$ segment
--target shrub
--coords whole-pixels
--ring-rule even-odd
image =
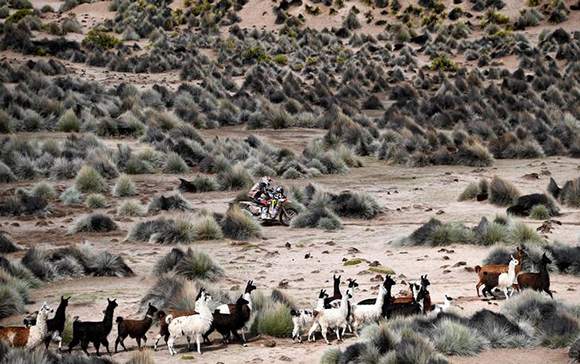
[[[63,132],[79,132],[81,125],[81,120],[77,117],[72,109],[69,109],[60,117],[57,123],[57,130]]]
[[[50,183],[46,182],[39,182],[33,186],[31,193],[31,195],[45,200],[56,200],[57,196],[53,186]]]
[[[560,196],[561,202],[562,204],[567,206],[576,208],[580,207],[580,178],[577,178],[565,184],[565,185],[562,189]]]
[[[300,172],[293,167],[290,167],[283,173],[281,177],[284,179],[299,179],[304,177]]]
[[[432,62],[430,68],[435,71],[437,70],[441,70],[447,72],[457,72],[458,68],[457,64],[453,62],[448,58],[444,55],[440,55],[442,56],[435,57]]]
[[[18,23],[27,16],[31,16],[35,14],[34,13],[33,10],[29,9],[21,9],[19,10],[18,10],[6,19],[5,23],[11,23],[15,24]]]
[[[511,242],[519,243],[530,242],[540,244],[544,242],[544,239],[532,228],[531,228],[521,221],[514,221],[509,224],[508,229],[509,238]]]
[[[486,257],[483,261],[483,265],[505,265],[509,264],[512,255],[514,254],[512,250],[507,248],[501,244],[497,246],[493,247]]]
[[[161,223],[158,229],[154,230],[150,238],[154,243],[163,244],[191,243],[195,241],[195,232],[191,217],[188,215],[182,215],[170,220],[159,220]]]
[[[337,215],[332,212],[328,208],[318,206],[299,213],[298,215],[293,218],[290,224],[292,228],[320,228],[327,229],[331,227],[335,227],[338,229],[342,229],[343,227],[342,223]]]
[[[16,177],[10,168],[5,164],[1,162],[0,163],[0,183],[11,183],[16,181],[17,179]]]
[[[458,199],[458,201],[462,201],[471,200],[475,199],[478,194],[480,194],[480,189],[478,183],[475,182],[471,182],[460,195]]]
[[[119,206],[117,210],[117,215],[120,216],[136,217],[144,215],[144,210],[141,205],[139,201],[135,200],[128,200],[122,202]]]
[[[89,166],[83,166],[76,176],[75,186],[78,191],[84,193],[95,193],[106,192],[108,189],[107,185],[104,179],[93,167]]]
[[[81,168],[83,161],[79,159],[69,160],[63,157],[60,157],[55,159],[52,166],[50,170],[50,174],[52,178],[57,179],[70,179],[75,178],[78,172]]]
[[[247,240],[255,238],[261,238],[263,234],[262,228],[259,222],[251,215],[243,210],[237,205],[232,205],[225,215],[220,224],[225,237],[236,240]]]
[[[81,217],[77,221],[73,226],[69,227],[68,232],[71,233],[86,232],[84,233],[101,232],[106,232],[118,229],[116,222],[115,224],[108,216],[101,214],[93,214],[91,215],[86,215]]]
[[[433,341],[435,348],[440,352],[447,355],[472,356],[476,355],[488,347],[490,343],[477,331],[471,329],[457,322],[448,319],[444,319],[439,321],[433,333],[434,334]]]
[[[0,254],[6,254],[15,252],[20,250],[17,246],[13,244],[11,240],[4,235],[4,234],[0,233]]]
[[[82,200],[83,195],[73,186],[67,188],[59,197],[62,202],[66,205],[73,204],[80,204]]]
[[[137,190],[134,182],[129,176],[125,174],[121,174],[118,179],[114,187],[113,192],[113,196],[118,197],[128,197],[133,196],[137,194]]]
[[[93,276],[122,277],[130,277],[135,275],[131,268],[124,262],[123,258],[118,255],[112,254],[106,251],[104,251],[90,257],[87,266],[88,270]]]
[[[504,225],[494,222],[492,222],[478,238],[479,244],[484,245],[489,245],[497,243],[508,242],[508,231]]]
[[[221,266],[214,262],[210,255],[205,252],[196,250],[189,249],[177,263],[174,270],[176,275],[183,277],[190,280],[201,279],[211,281],[215,281],[220,278],[225,276],[225,271]]]
[[[218,174],[217,178],[217,182],[221,190],[230,191],[234,191],[244,189],[249,189],[253,185],[253,181],[252,177],[248,171],[242,166],[238,164],[231,169],[225,170]]]
[[[343,229],[343,225],[341,221],[336,217],[324,217],[319,220],[317,225],[316,227],[323,230],[338,230]]]
[[[508,181],[497,176],[494,176],[489,186],[489,198],[491,203],[501,206],[507,206],[515,204],[517,200],[521,194],[518,188],[514,185]]]
[[[530,217],[533,219],[538,220],[545,220],[550,218],[550,214],[548,208],[544,205],[536,205],[534,206],[533,206],[530,213]]]
[[[125,166],[124,172],[129,175],[142,174],[151,174],[155,173],[155,168],[154,170],[153,164],[148,161],[135,157],[131,157],[127,162]]]
[[[257,329],[258,333],[275,337],[291,337],[293,328],[292,317],[290,313],[290,308],[279,302],[259,313],[258,325]]]
[[[141,351],[137,351],[132,354],[130,359],[125,363],[128,364],[155,364],[155,362],[153,358],[153,356],[150,349],[145,349]]]
[[[7,284],[0,284],[0,318],[3,318],[11,316],[15,314],[20,314],[25,312],[25,303],[23,297],[12,287]]]
[[[168,211],[172,210],[181,211],[187,211],[191,210],[191,206],[189,202],[179,193],[175,193],[168,197],[162,196],[164,195],[154,197],[149,204],[148,209],[148,213],[155,213],[163,210]]]
[[[83,39],[82,44],[85,46],[98,45],[104,51],[109,50],[123,43],[122,41],[118,39],[113,36],[108,34],[103,31],[95,29],[91,29],[86,37]]]
[[[183,159],[177,153],[173,152],[168,152],[165,156],[163,164],[163,170],[165,173],[176,174],[183,174],[189,172],[189,168]]]
[[[201,217],[195,221],[193,227],[196,240],[218,240],[223,238],[223,234],[220,225],[216,221],[214,217],[209,215],[201,216]]]
[[[336,207],[332,208],[339,216],[363,219],[371,219],[377,216],[381,211],[381,207],[375,197],[366,192],[356,192],[352,193],[348,192],[344,192],[337,196]]]
[[[108,206],[105,196],[102,195],[102,194],[98,194],[94,193],[88,195],[85,201],[85,207],[95,209],[104,208]]]

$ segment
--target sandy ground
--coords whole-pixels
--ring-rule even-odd
[[[469,224],[476,224],[483,215],[492,218],[503,210],[487,203],[456,202],[457,196],[469,182],[496,174],[514,181],[526,194],[544,190],[550,177],[540,172],[547,170],[560,182],[577,176],[579,170],[575,160],[563,158],[523,161],[499,160],[494,167],[478,169],[454,166],[414,169],[398,166],[389,166],[371,159],[365,160],[366,166],[338,178],[331,176],[312,180],[333,191],[349,189],[367,191],[377,196],[384,207],[383,213],[372,221],[346,220],[344,230],[331,232],[309,229],[293,229],[275,226],[265,227],[265,237],[250,248],[234,244],[227,240],[198,243],[191,245],[209,251],[227,271],[227,278],[215,283],[217,287],[228,290],[236,286],[243,286],[246,280],[254,279],[259,289],[268,292],[284,280],[290,281],[285,291],[306,308],[315,304],[317,290],[323,288],[332,289],[331,276],[336,273],[359,280],[360,288],[356,293],[356,300],[374,296],[377,283],[370,281],[375,276],[367,270],[368,262],[377,260],[383,265],[395,269],[397,282],[416,279],[427,273],[432,283],[431,291],[434,301],[441,302],[445,293],[457,297],[453,303],[468,314],[482,308],[499,310],[504,302],[477,298],[474,291],[475,274],[456,264],[463,261],[468,268],[478,264],[487,255],[488,248],[457,245],[451,246],[452,253],[426,248],[396,248],[388,244],[399,237],[408,234],[432,217],[447,221],[463,221]],[[19,245],[49,248],[88,241],[97,250],[108,250],[122,255],[138,275],[131,278],[89,278],[51,283],[31,293],[37,303],[26,307],[33,312],[42,300],[57,306],[60,295],[73,295],[68,312],[85,320],[100,319],[108,297],[117,298],[120,305],[115,314],[133,318],[142,316],[137,310],[139,300],[155,282],[151,269],[157,259],[170,250],[172,246],[125,242],[125,237],[132,224],[142,218],[115,218],[121,228],[115,232],[98,235],[80,234],[66,235],[65,230],[76,217],[90,211],[82,207],[71,207],[54,203],[55,216],[49,219],[32,217],[3,219],[2,228]],[[266,338],[252,338],[245,349],[236,344],[203,347],[203,356],[194,355],[197,363],[285,362],[287,357],[296,363],[314,363],[328,346],[321,341],[316,343],[292,344],[291,339],[274,339],[276,347],[267,349],[264,345]],[[488,351],[474,358],[450,358],[457,363],[487,363],[500,355],[508,363],[566,362],[566,350],[533,349],[529,350]],[[178,185],[176,176],[144,175],[134,177],[140,193],[138,199],[146,203],[153,194],[170,191]],[[194,207],[223,212],[236,193],[213,192],[202,194],[184,194]],[[549,237],[568,243],[577,243],[580,212],[563,209],[562,226],[557,226]],[[580,295],[576,290],[580,277],[564,275],[552,275],[552,285],[556,298],[571,302],[578,302]],[[171,359],[165,347],[154,355],[155,363],[173,363],[186,352],[181,342],[179,356]],[[356,256],[368,261],[356,266],[343,267],[342,259]],[[110,207],[100,210],[112,215],[121,199],[109,198]],[[285,131],[279,135],[306,136],[310,131],[299,129]],[[204,136],[227,135],[229,130],[203,131]],[[1,324],[21,323],[22,315],[4,320]],[[13,191],[14,185],[5,185],[0,193],[5,196]],[[522,176],[534,172],[540,173],[540,179],[532,180]],[[268,139],[279,132],[260,131],[261,136]],[[281,137],[279,144],[292,147],[290,138]],[[356,340],[347,334],[346,342],[337,344],[342,348]],[[129,352],[112,356],[120,361],[130,357]],[[60,191],[73,182],[55,182]],[[304,185],[311,180],[276,182]],[[296,150],[304,146],[304,141],[296,137]],[[116,326],[110,336],[110,342],[116,338]],[[394,291],[404,290],[405,286],[398,284]],[[148,336],[154,337],[157,329],[153,328]],[[19,258],[23,253],[14,253],[11,258]],[[526,221],[534,227],[538,222]],[[136,344],[129,340],[129,349]],[[229,135],[241,132],[233,129]],[[356,248],[359,252],[353,254],[351,248]]]

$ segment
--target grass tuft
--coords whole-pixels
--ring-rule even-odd
[[[93,167],[89,166],[83,166],[76,176],[75,185],[76,189],[80,192],[85,193],[97,193],[106,192],[108,189],[107,185],[104,179]]]
[[[94,194],[89,194],[86,198],[85,203],[85,207],[95,209],[104,208],[108,206],[105,196],[101,194],[93,193]]]
[[[237,240],[247,240],[261,238],[263,235],[263,231],[259,222],[251,215],[241,209],[238,205],[234,204],[229,208],[221,222],[221,226],[224,236],[230,239]]]
[[[489,198],[491,203],[501,206],[508,206],[512,205],[516,203],[521,194],[519,190],[515,185],[508,181],[497,176],[494,176],[490,183],[489,188],[490,193]]]
[[[122,202],[119,206],[117,210],[117,215],[120,216],[134,217],[143,216],[145,212],[139,201],[135,200],[128,200]]]
[[[125,174],[121,174],[118,179],[114,187],[113,192],[113,196],[118,197],[128,197],[133,196],[137,194],[137,190],[134,182],[129,176]]]

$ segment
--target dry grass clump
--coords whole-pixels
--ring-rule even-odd
[[[83,166],[77,175],[75,182],[75,186],[78,191],[82,193],[98,193],[105,192],[109,189],[104,179],[93,167],[89,166]]]
[[[261,238],[263,235],[263,231],[259,222],[250,214],[242,210],[238,205],[234,204],[227,211],[220,224],[222,230],[225,237],[235,240],[247,240]]]

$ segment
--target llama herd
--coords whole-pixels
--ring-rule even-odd
[[[531,273],[532,272],[520,273],[523,262],[524,250],[518,246],[515,257],[511,255],[511,259],[508,265],[496,265],[476,266],[475,271],[478,275],[478,281],[476,285],[477,296],[480,297],[479,289],[483,284],[484,288],[482,292],[485,298],[488,292],[493,297],[492,289],[496,287],[504,291],[507,300],[516,291],[523,289],[532,289],[540,292],[544,291],[553,299],[553,295],[550,289],[550,280],[547,265],[553,263],[544,252],[541,258],[539,266],[539,272]]]
[[[292,342],[302,342],[302,332],[308,329],[308,341],[316,341],[315,334],[319,329],[327,344],[329,330],[335,333],[339,341],[348,330],[358,337],[359,329],[366,324],[396,317],[447,311],[451,306],[452,298],[446,295],[443,304],[432,304],[429,288],[430,282],[425,274],[416,282],[408,283],[407,295],[394,297],[391,289],[396,283],[392,276],[386,275],[375,297],[355,302],[355,293],[358,283],[353,279],[348,279],[345,293],[341,292],[341,276],[333,276],[334,291],[331,297],[324,289],[319,290],[316,308],[291,308],[290,313],[293,323]],[[251,294],[257,287],[249,280],[243,293],[234,304],[221,304],[213,312],[210,308],[211,295],[201,287],[194,303],[194,310],[169,312],[161,311],[149,302],[144,319],[132,320],[117,317],[118,336],[115,342],[115,354],[119,345],[127,352],[124,340],[128,337],[135,339],[139,349],[147,344],[147,333],[156,319],[159,323],[159,331],[154,344],[154,351],[158,350],[160,338],[164,338],[171,356],[176,355],[175,342],[185,335],[189,351],[192,337],[196,340],[197,352],[201,355],[201,340],[211,345],[209,335],[215,331],[222,335],[223,343],[228,343],[232,335],[242,345],[246,344],[245,328],[250,320],[253,310]],[[551,296],[548,266],[551,262],[545,252],[541,259],[539,273],[520,273],[525,251],[518,247],[508,265],[490,265],[474,267],[479,277],[476,287],[478,297],[480,287],[484,285],[483,294],[486,298],[488,293],[493,296],[492,288],[503,290],[507,300],[517,291],[526,288],[545,292]],[[26,318],[24,327],[0,327],[0,338],[10,346],[31,349],[44,343],[48,349],[51,341],[57,342],[61,351],[69,298],[62,297],[53,319],[48,317],[54,310],[44,302],[35,319]],[[115,300],[107,299],[107,304],[102,321],[84,322],[75,317],[73,324],[73,336],[68,348],[69,354],[78,344],[88,356],[88,344],[93,343],[98,357],[101,345],[111,354],[107,337],[113,329],[114,309],[119,306]]]

